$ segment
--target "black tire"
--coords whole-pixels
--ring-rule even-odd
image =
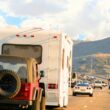
[[[40,107],[41,110],[46,110],[46,106],[45,101],[46,103],[45,94],[45,84],[44,83],[40,83],[39,85],[41,89],[42,88],[43,89],[42,94]]]
[[[0,70],[0,85],[1,83],[0,90],[0,96],[8,98],[12,98],[16,96],[20,90],[21,86],[21,81],[18,75],[18,73],[17,75],[14,71],[8,70]]]
[[[73,96],[76,96],[76,93],[73,92]]]
[[[43,89],[43,91],[42,96],[45,97],[45,84],[43,83],[39,83],[39,87]]]
[[[46,110],[45,100],[46,102],[46,100],[44,96],[43,95],[41,99],[40,110]]]
[[[40,102],[38,101],[36,100],[38,99],[34,100],[32,105],[27,108],[26,110],[40,110]]]
[[[29,107],[28,110],[45,110],[45,105],[44,107],[45,103],[45,99],[42,97],[43,93],[42,95],[42,90],[41,88],[38,92],[37,90],[36,98],[33,102],[32,106]],[[44,104],[44,105],[43,106],[43,104]]]
[[[36,100],[33,102],[33,106],[32,110],[40,110],[40,101]]]
[[[93,97],[93,94],[89,94],[90,97]]]

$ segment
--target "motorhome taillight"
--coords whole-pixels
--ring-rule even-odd
[[[53,38],[58,38],[58,36],[53,36]]]
[[[21,35],[17,34],[15,35],[18,37]]]
[[[48,89],[58,89],[58,84],[48,84]]]
[[[25,37],[27,37],[27,35],[22,35]]]
[[[33,35],[31,35],[31,37],[36,37]]]

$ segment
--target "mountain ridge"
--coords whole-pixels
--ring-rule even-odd
[[[73,47],[73,59],[75,57],[79,57],[89,55],[100,53],[110,53],[110,37],[105,39],[94,41],[82,42],[76,43]]]

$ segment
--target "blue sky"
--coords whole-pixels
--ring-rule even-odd
[[[22,19],[18,18],[20,17],[15,17],[7,16],[9,17],[5,17],[7,24],[11,25],[15,25],[19,27],[21,22],[24,20]]]
[[[110,37],[110,28],[109,30],[110,24],[110,0],[18,0],[0,0],[0,30],[6,29],[6,30],[11,27],[13,32],[13,29],[17,28],[19,29],[26,28],[41,27],[45,29],[53,29],[65,32],[66,33],[73,37],[74,39],[87,40],[95,40],[102,39],[108,37]]]

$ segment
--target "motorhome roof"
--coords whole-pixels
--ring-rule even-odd
[[[25,34],[29,35],[32,34],[30,35],[35,34],[61,34],[62,32],[50,30],[45,30],[41,28],[33,28],[35,29],[25,30],[27,31],[22,31],[16,34],[19,35],[27,35]]]

